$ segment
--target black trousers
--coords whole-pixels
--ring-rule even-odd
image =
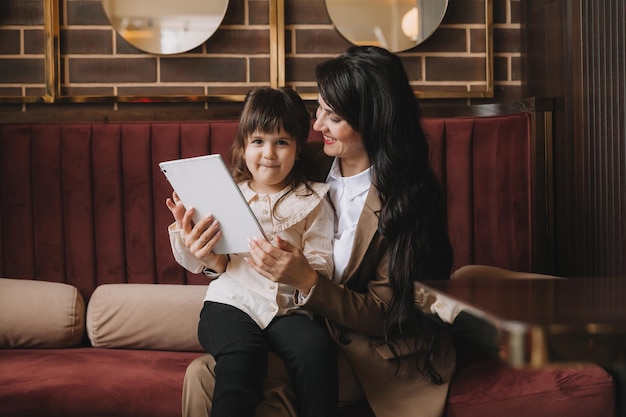
[[[257,404],[262,401],[262,385],[267,372],[267,356],[269,351],[275,352],[283,359],[295,385],[296,405],[299,417],[337,416],[338,396],[337,348],[324,327],[300,313],[277,317],[263,330],[245,313],[233,306],[211,302],[205,302],[200,318],[198,333],[200,344],[216,359],[215,374],[216,380],[211,417],[252,417]]]

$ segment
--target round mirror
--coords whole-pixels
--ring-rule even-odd
[[[437,29],[444,17],[448,4],[448,0],[325,0],[327,10],[330,18],[339,32],[349,41],[357,45],[375,45],[383,47],[393,52],[405,51],[414,47],[428,38]]]
[[[158,54],[174,54],[188,51],[202,44],[215,33],[224,18],[228,4],[228,0],[101,0],[103,8],[115,30],[127,41],[135,47],[146,52]]]

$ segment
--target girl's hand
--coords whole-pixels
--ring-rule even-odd
[[[317,272],[311,267],[306,258],[301,251],[280,237],[276,237],[277,247],[266,241],[260,238],[256,238],[249,239],[250,257],[246,258],[246,262],[261,275],[273,281],[291,285],[298,289],[303,295],[308,295],[312,287],[317,283],[318,277]]]
[[[185,211],[180,221],[181,225],[183,241],[193,255],[197,258],[208,268],[220,273],[225,271],[228,260],[227,256],[223,254],[216,254],[212,251],[222,235],[219,224],[215,218],[210,214],[196,224],[193,224],[192,218],[194,211],[193,207]]]
[[[182,229],[182,221],[184,214],[186,210],[182,202],[175,191],[174,191],[171,198],[166,199],[166,205],[172,214],[174,218],[176,225],[176,229]]]

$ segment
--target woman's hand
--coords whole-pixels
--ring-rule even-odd
[[[318,277],[317,272],[311,267],[306,258],[301,251],[280,237],[276,237],[277,246],[274,246],[270,243],[260,238],[254,237],[249,242],[250,254],[250,258],[246,258],[246,262],[259,273],[265,277],[273,281],[291,285],[298,289],[303,295],[308,295],[312,287],[317,283]]]
[[[172,197],[166,200],[166,205],[170,210],[175,220],[176,228],[181,231],[183,241],[193,255],[201,261],[208,268],[220,273],[225,271],[228,260],[227,256],[215,254],[213,250],[220,238],[222,234],[219,227],[219,223],[210,215],[196,224],[193,224],[192,217],[194,212],[194,208],[186,209],[174,191]]]

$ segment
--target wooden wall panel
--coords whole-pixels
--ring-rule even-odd
[[[626,6],[623,0],[525,0],[523,9],[524,45],[526,60],[526,95],[541,94],[555,98],[554,119],[554,133],[556,273],[567,276],[617,276],[626,274],[626,132],[625,124],[626,112],[626,30],[623,23],[626,18]]]
[[[582,6],[582,55],[583,59],[582,74],[582,110],[587,119],[583,133],[583,161],[588,193],[585,210],[588,215],[587,232],[590,246],[588,252],[590,272],[596,275],[623,275],[626,271],[626,133],[625,125],[626,109],[626,27],[624,23],[626,16],[626,3],[622,0],[605,0],[601,2],[586,0]]]

